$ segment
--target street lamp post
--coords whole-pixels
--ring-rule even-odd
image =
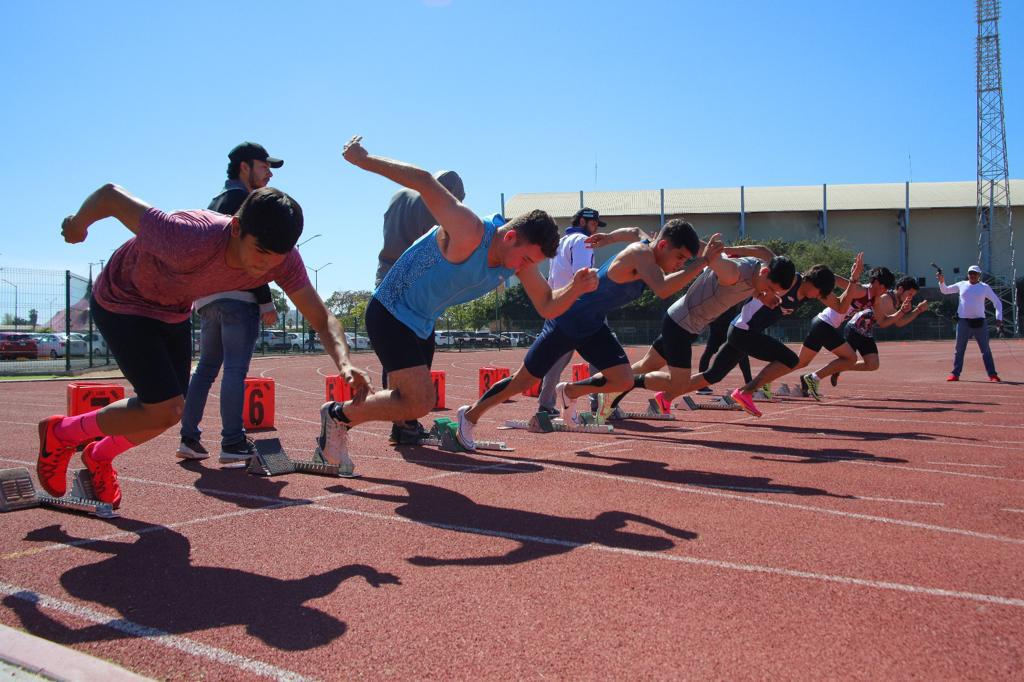
[[[13,287],[14,291],[14,323],[15,331],[18,331],[18,287],[9,281],[5,279],[0,279],[3,282]]]
[[[318,275],[319,271],[327,267],[333,263],[329,262],[317,268],[312,267],[307,265],[306,267],[314,273],[314,288],[319,298],[318,285]],[[312,343],[312,335],[310,335],[310,343]],[[315,236],[319,236],[321,235],[316,235],[310,238],[311,239],[315,238]],[[312,350],[312,345],[309,349]]]
[[[304,244],[309,242],[318,237],[322,236],[322,235],[318,233],[309,237],[296,245],[296,249],[300,247]]]

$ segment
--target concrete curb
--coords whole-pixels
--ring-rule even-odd
[[[142,682],[152,679],[140,676],[117,665],[16,629],[0,624],[0,661],[5,661],[47,679],[73,682],[103,680],[107,682]]]

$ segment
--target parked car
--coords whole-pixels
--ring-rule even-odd
[[[456,332],[435,331],[435,347],[447,347],[455,344],[455,336]]]
[[[84,341],[88,350],[91,338],[92,352],[93,357],[104,356],[108,354],[108,348],[105,340],[97,330],[90,333],[88,332],[73,333],[72,336],[78,336]]]
[[[364,350],[369,349],[372,347],[369,340],[365,335],[355,334],[346,331],[345,334],[348,345],[351,350]]]
[[[77,335],[50,334],[38,334],[33,337],[37,345],[37,355],[41,358],[54,358],[64,357],[69,347],[71,356],[86,356],[88,352],[87,342]]]
[[[257,341],[262,350],[288,350],[296,352],[302,350],[302,339],[300,335],[296,333],[288,333],[277,330],[264,330]]]
[[[527,339],[528,339],[530,335],[524,332],[502,332],[499,336],[502,344],[514,347],[529,345]]]
[[[20,357],[24,357],[30,359],[35,359],[38,353],[36,341],[29,334],[12,333],[0,333],[0,359],[16,359]]]

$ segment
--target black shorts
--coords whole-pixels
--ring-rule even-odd
[[[844,343],[844,340],[838,329],[821,319],[816,319],[812,325],[808,334],[802,345],[818,353],[823,346],[831,352]]]
[[[387,373],[418,366],[431,367],[435,344],[435,338],[433,333],[425,340],[420,338],[407,326],[392,315],[376,298],[372,297],[367,307],[365,315],[366,331],[374,351],[382,363],[383,371]]]
[[[143,316],[115,313],[102,308],[93,297],[90,302],[93,319],[125,377],[131,384],[141,403],[153,404],[186,395],[190,376],[192,351],[191,321],[169,323]]]
[[[857,352],[863,357],[873,354],[878,354],[877,344],[873,338],[867,337],[861,334],[849,326],[846,331],[846,342]]]
[[[699,336],[683,329],[669,315],[664,316],[661,335],[653,342],[652,346],[666,361],[669,367],[684,368],[689,369],[692,365],[692,345]]]
[[[575,350],[589,363],[600,371],[619,365],[629,365],[628,358],[624,350],[615,338],[607,324],[603,324],[598,331],[582,339],[567,335],[556,324],[549,320],[545,324],[540,334],[528,351],[524,359],[524,366],[531,375],[538,378],[544,377],[560,358],[570,352]]]

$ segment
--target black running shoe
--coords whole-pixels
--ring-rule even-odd
[[[838,382],[839,377],[841,373],[838,372],[830,376],[830,380],[831,386],[836,387]]]
[[[390,444],[403,445],[414,445],[419,443],[423,439],[429,437],[429,432],[418,421],[412,420],[401,425],[393,424],[389,438]]]
[[[800,387],[801,393],[803,397],[810,397],[810,390],[808,384],[806,380],[806,375],[800,375]]]

